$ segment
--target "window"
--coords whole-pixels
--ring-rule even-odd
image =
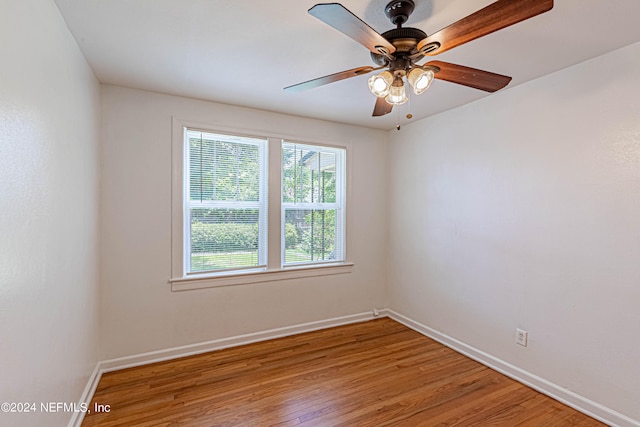
[[[266,267],[267,210],[265,140],[209,133],[187,129],[185,137],[185,183],[187,187],[184,193],[185,269],[188,274],[225,270],[231,270]]]
[[[172,291],[278,280],[300,277],[349,273],[353,264],[346,261],[346,150],[342,148],[295,142],[272,135],[259,135],[231,130],[210,130],[204,125],[183,123],[174,118],[173,146],[172,235]]]
[[[344,150],[284,142],[282,148],[282,211],[283,225],[282,229],[283,265],[287,265],[342,261],[344,256]]]

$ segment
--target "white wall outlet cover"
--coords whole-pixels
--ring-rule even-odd
[[[523,346],[527,347],[528,336],[528,332],[524,330],[517,328],[516,331],[516,343]]]

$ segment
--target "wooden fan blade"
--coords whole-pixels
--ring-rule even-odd
[[[376,97],[376,103],[374,108],[372,116],[375,117],[386,115],[392,111],[393,105],[386,102],[384,98],[380,97]]]
[[[440,61],[431,61],[423,65],[437,66],[441,70],[435,74],[435,78],[489,92],[494,92],[508,85],[512,78],[507,76],[459,65]]]
[[[327,3],[323,4],[317,4],[307,11],[308,13],[346,35],[362,45],[374,53],[381,53],[378,47],[382,47],[389,53],[395,52],[395,47],[387,40],[367,24],[339,3]]]
[[[285,92],[290,93],[298,92],[310,89],[331,83],[345,79],[369,73],[375,69],[370,66],[363,66],[329,75],[304,82],[283,88]]]
[[[418,44],[418,50],[431,43],[438,43],[440,47],[425,54],[433,56],[496,31],[551,10],[553,6],[553,0],[499,0],[486,7],[421,40]]]

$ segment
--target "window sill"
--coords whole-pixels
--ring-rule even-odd
[[[251,272],[233,273],[217,276],[208,275],[204,276],[196,276],[180,278],[174,278],[169,280],[172,292],[218,287],[232,286],[274,281],[294,279],[309,277],[333,275],[351,273],[354,265],[351,261],[341,263],[311,266],[291,267],[275,270],[270,270]]]

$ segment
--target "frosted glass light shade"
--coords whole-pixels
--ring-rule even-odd
[[[370,91],[377,97],[384,97],[388,95],[390,91],[391,86],[393,82],[393,75],[389,71],[385,71],[377,75],[370,77],[368,81]]]
[[[400,78],[396,78],[393,82],[388,95],[385,97],[385,101],[390,104],[395,105],[400,105],[405,103],[408,99],[406,96],[405,88],[403,80]]]
[[[414,68],[407,74],[407,79],[413,90],[416,95],[419,95],[428,89],[434,78],[434,72],[430,70],[427,70],[419,68]]]

